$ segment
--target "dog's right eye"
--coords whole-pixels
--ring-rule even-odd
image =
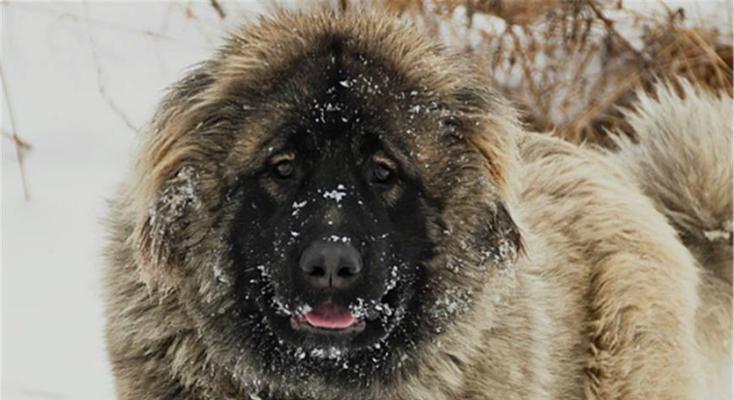
[[[386,186],[394,184],[397,177],[397,165],[394,161],[379,153],[378,155],[374,156],[370,165],[369,176],[371,182],[382,186]]]
[[[393,176],[393,172],[387,165],[383,163],[379,163],[375,162],[372,166],[370,173],[371,178],[373,182],[383,184],[388,184]]]

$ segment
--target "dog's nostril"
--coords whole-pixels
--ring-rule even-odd
[[[314,266],[307,274],[313,277],[323,277],[326,273],[324,268],[320,266]]]
[[[337,275],[340,277],[347,278],[354,277],[358,271],[357,272],[356,268],[350,267],[341,267],[338,271]]]

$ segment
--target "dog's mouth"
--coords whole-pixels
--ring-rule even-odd
[[[323,302],[316,307],[303,314],[292,315],[290,319],[291,326],[294,330],[318,334],[333,335],[341,335],[358,334],[365,330],[367,323],[364,319],[358,317],[347,307],[331,302]]]
[[[405,294],[398,283],[382,296],[374,299],[355,298],[347,299],[329,296],[313,302],[303,301],[288,302],[276,296],[273,297],[274,315],[268,319],[280,338],[292,343],[296,347],[308,348],[326,346],[355,349],[371,346],[385,339],[405,315]]]

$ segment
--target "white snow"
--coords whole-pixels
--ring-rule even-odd
[[[305,200],[301,202],[293,202],[292,204],[292,208],[293,210],[291,215],[293,216],[297,216],[300,211],[300,209],[307,205],[308,201],[306,200]]]
[[[1,59],[19,135],[33,146],[25,161],[31,200],[24,200],[13,142],[2,138],[2,389],[0,396],[4,400],[43,399],[97,400],[114,399],[113,382],[103,344],[103,306],[100,274],[105,233],[102,224],[106,209],[105,198],[111,195],[129,167],[136,142],[132,127],[144,127],[165,88],[182,76],[187,67],[206,58],[220,42],[226,29],[243,20],[235,15],[263,9],[262,2],[248,1],[235,5],[227,2],[225,9],[233,13],[222,23],[207,2],[191,3],[193,18],[187,16],[186,3],[141,2],[1,2]],[[11,131],[5,96],[0,96],[3,132]]]
[[[330,235],[327,239],[327,241],[337,243],[339,242],[344,243],[349,243],[351,242],[351,238],[347,236]]]
[[[732,234],[730,231],[720,230],[712,230],[708,231],[704,231],[704,234],[706,238],[710,241],[725,240],[730,238]]]
[[[323,198],[328,199],[333,199],[338,205],[341,201],[347,194],[345,186],[341,184],[339,184],[336,189],[322,192]]]

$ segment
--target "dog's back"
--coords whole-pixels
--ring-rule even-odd
[[[639,143],[633,142],[625,136],[615,138],[620,151],[609,154],[652,200],[657,208],[677,231],[680,239],[696,259],[700,267],[699,299],[700,303],[696,316],[697,341],[705,357],[707,399],[732,398],[731,378],[732,292],[732,115],[732,98],[724,94],[716,95],[683,81],[672,84],[658,84],[653,95],[639,94],[638,108],[626,114],[626,118],[633,129]]]
[[[663,83],[657,87],[654,98],[641,94],[637,110],[626,115],[640,142],[619,138],[617,150],[606,152],[577,146],[543,135],[523,135],[519,142],[520,158],[518,219],[524,226],[527,258],[517,269],[525,281],[538,284],[525,292],[536,312],[550,316],[547,320],[530,322],[528,326],[543,326],[541,331],[554,332],[544,341],[545,351],[552,356],[544,361],[556,397],[611,398],[720,399],[731,398],[731,204],[731,97],[720,98],[681,82],[683,98]],[[584,395],[573,394],[574,380],[563,375],[582,377]]]

